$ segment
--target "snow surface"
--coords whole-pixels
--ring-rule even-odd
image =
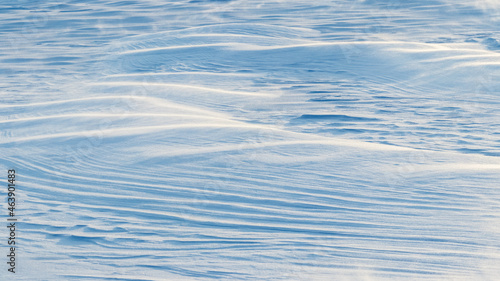
[[[497,1],[431,0],[297,1],[208,1],[44,1],[23,0],[0,2],[0,151],[2,172],[15,167],[18,178],[18,258],[15,276],[7,271],[7,229],[2,227],[1,280],[497,280],[500,275],[500,130],[500,42],[500,6]],[[2,212],[7,219],[6,194]]]

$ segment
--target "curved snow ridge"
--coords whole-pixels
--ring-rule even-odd
[[[131,86],[152,87],[173,88],[180,89],[195,90],[198,92],[210,92],[222,94],[237,95],[247,96],[268,97],[276,97],[276,95],[271,93],[251,92],[238,91],[221,89],[200,86],[170,83],[161,83],[144,81],[140,82],[130,81],[118,81],[114,82],[108,81],[110,82],[100,82],[92,83],[92,85],[117,86]]]
[[[99,139],[120,137],[141,136],[157,132],[162,132],[172,130],[181,130],[192,129],[191,131],[198,129],[220,129],[224,128],[247,129],[252,129],[256,132],[263,130],[269,130],[274,131],[279,134],[283,134],[298,137],[305,137],[305,139],[289,141],[265,142],[248,144],[242,143],[235,145],[224,145],[220,147],[197,149],[199,148],[193,148],[188,151],[178,150],[174,153],[165,156],[173,156],[219,152],[259,148],[275,146],[304,145],[314,144],[319,145],[338,146],[342,146],[359,148],[363,150],[407,151],[413,150],[409,148],[352,140],[328,137],[311,137],[304,134],[296,133],[292,133],[267,126],[258,125],[218,118],[203,118],[194,123],[186,123],[186,119],[181,119],[182,124],[157,125],[132,127],[133,126],[119,127],[114,123],[111,128],[102,125],[100,129],[46,134],[36,134],[37,130],[33,130],[23,133],[27,136],[15,136],[17,131],[12,131],[11,136],[0,141],[1,144],[38,141],[42,140],[69,139],[79,138],[84,139],[94,136],[99,136]],[[19,121],[39,121],[69,117],[64,115],[56,117],[46,117],[28,118]],[[210,119],[223,120],[223,123],[217,122],[209,122]],[[122,115],[118,115],[121,120],[129,115],[127,113]],[[39,126],[39,122],[29,125],[34,127]],[[115,115],[104,115],[107,117],[118,117]],[[99,117],[91,115],[85,115],[85,117]],[[165,117],[165,115],[153,115],[157,117]],[[152,115],[143,115],[139,114],[138,116],[154,116]],[[227,135],[233,132],[228,130]],[[8,121],[3,123],[12,123],[12,121]],[[175,117],[183,117],[183,115],[177,116]]]
[[[126,77],[157,76],[188,76],[192,75],[199,76],[222,76],[227,77],[225,76],[232,77],[232,76],[239,77],[256,77],[256,74],[248,73],[239,73],[217,72],[195,71],[184,71],[180,72],[160,72],[138,73],[129,73],[115,74],[107,75],[106,78]]]
[[[142,102],[147,105],[153,105],[156,110],[161,109],[167,109],[171,112],[194,112],[201,115],[218,116],[222,118],[228,117],[228,115],[220,112],[208,110],[193,106],[176,103],[165,99],[150,96],[130,95],[110,95],[108,96],[96,96],[87,98],[65,99],[51,101],[31,103],[20,103],[0,104],[0,108],[13,109],[27,107],[39,107],[36,112],[48,111],[46,112],[63,111],[70,108],[80,111],[83,109],[97,108],[101,108],[107,105],[112,106],[116,106],[125,110],[124,115],[128,114],[127,112],[143,108],[149,108],[137,102]],[[102,100],[108,101],[103,105]]]
[[[83,113],[65,114],[38,116],[34,117],[16,118],[1,120],[0,119],[0,123],[17,123],[19,122],[26,123],[34,121],[41,121],[53,119],[66,119],[71,118],[78,119],[82,117],[85,118],[101,118],[103,117],[121,119],[127,118],[146,117],[153,117],[162,118],[167,117],[178,118],[186,121],[186,118],[207,120],[206,119],[222,120],[230,122],[228,119],[220,117],[193,114],[157,113],[131,113],[127,112],[121,113],[112,113],[92,112],[89,113]],[[23,124],[23,126],[27,126],[30,124]],[[79,120],[73,120],[74,122]]]
[[[301,146],[313,145],[326,146],[341,146],[359,148],[365,150],[399,151],[408,151],[413,150],[408,148],[392,146],[374,143],[370,143],[344,139],[332,138],[326,138],[322,139],[313,140],[309,139],[285,141],[262,142],[252,143],[243,143],[232,145],[224,145],[212,147],[181,149],[174,151],[157,150],[155,153],[147,153],[147,150],[144,154],[154,158],[159,157],[171,157],[193,155],[199,155],[211,153],[215,153],[235,151],[242,151],[249,150],[272,147]],[[322,157],[305,158],[301,160],[299,159],[296,161],[305,161],[318,160],[329,156],[320,156]]]
[[[500,170],[500,163],[496,164],[474,163],[469,163],[466,162],[462,163],[450,163],[435,165],[436,164],[430,165],[423,165],[415,168],[416,171],[432,171],[436,172],[449,171],[469,171],[471,172],[490,171],[492,172]]]
[[[211,47],[226,46],[230,45],[227,43],[215,43],[211,44],[207,44],[189,45],[182,45],[163,47],[159,47],[140,49],[136,49],[122,52],[117,55],[128,55],[132,54],[149,53],[156,54],[154,53],[159,53],[162,51],[169,50],[184,49],[182,50],[193,48],[202,48]],[[189,51],[191,50],[186,50]]]
[[[360,46],[374,46],[372,47],[381,46],[387,46],[391,47],[395,45],[400,46],[409,46],[414,47],[414,46],[431,48],[433,50],[439,50],[443,48],[442,46],[433,44],[425,43],[402,41],[358,41],[336,42],[316,42],[312,41],[314,42],[310,42],[295,44],[285,45],[265,46],[254,44],[237,43],[229,44],[226,46],[230,49],[246,51],[263,51],[270,50],[289,49],[298,48],[309,47],[338,46],[345,46],[349,47],[351,46],[355,47]]]
[[[329,42],[321,42],[309,40],[303,40],[300,43],[283,45],[283,40],[277,41],[273,44],[261,42],[256,42],[250,39],[248,43],[242,41],[239,37],[233,38],[228,38],[239,41],[229,42],[225,41],[220,43],[202,44],[197,44],[194,42],[188,45],[178,45],[135,49],[121,52],[116,55],[127,55],[134,54],[149,53],[152,55],[161,53],[163,51],[196,48],[219,47],[225,47],[224,49],[244,51],[260,51],[286,49],[294,48],[311,47],[334,46],[361,46],[365,45],[372,46],[380,45],[399,46],[409,46],[428,47],[434,50],[442,50],[447,48],[440,45],[427,43],[423,43],[403,41],[367,41]],[[199,35],[200,36],[205,36],[214,41],[210,34]],[[411,48],[408,50],[403,48],[403,51],[408,52],[416,50]],[[394,50],[398,50],[398,48],[394,48]]]
[[[175,42],[181,38],[197,37],[199,36],[204,37],[208,40],[214,39],[221,40],[209,35],[213,34],[218,35],[215,37],[234,37],[256,39],[267,39],[276,41],[277,38],[284,40],[288,39],[305,40],[304,37],[313,37],[321,34],[316,30],[307,28],[284,26],[273,24],[251,23],[253,24],[229,23],[219,23],[194,27],[190,27],[179,30],[173,31],[158,32],[153,34],[130,36],[120,40],[108,49],[112,52],[122,50],[126,48],[139,49],[145,46],[159,43],[164,44],[170,42]]]
[[[63,138],[86,137],[93,135],[102,135],[108,137],[139,135],[159,131],[193,128],[254,128],[259,126],[249,125],[245,125],[241,123],[237,124],[219,123],[213,123],[205,123],[201,124],[197,123],[191,123],[172,125],[164,125],[148,126],[132,127],[118,128],[100,129],[81,131],[49,134],[21,137],[14,137],[4,141],[0,141],[0,144],[31,141]]]

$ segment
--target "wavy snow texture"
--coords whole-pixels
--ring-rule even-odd
[[[19,256],[17,280],[487,280],[496,280],[500,258],[499,205],[498,175],[500,171],[498,132],[498,53],[495,47],[497,19],[494,10],[464,1],[367,1],[273,1],[186,1],[163,3],[152,1],[96,1],[60,4],[25,1],[1,7],[4,42],[0,48],[2,100],[0,107],[0,149],[2,169],[15,168],[18,174]]]

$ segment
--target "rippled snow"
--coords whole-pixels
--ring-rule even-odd
[[[276,1],[70,1],[66,3],[25,1],[0,4],[0,119],[0,166],[17,169],[19,197],[19,280],[466,280],[496,280],[500,260],[499,123],[500,10],[495,1]]]

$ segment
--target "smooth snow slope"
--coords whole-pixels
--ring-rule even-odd
[[[493,1],[381,1],[194,1],[69,1],[64,3],[28,1],[0,4],[0,151],[2,172],[15,167],[18,177],[18,259],[16,275],[6,272],[7,242],[1,244],[1,280],[20,280],[496,280],[500,274],[500,146],[499,135],[500,6]],[[5,198],[2,214],[6,218]]]

